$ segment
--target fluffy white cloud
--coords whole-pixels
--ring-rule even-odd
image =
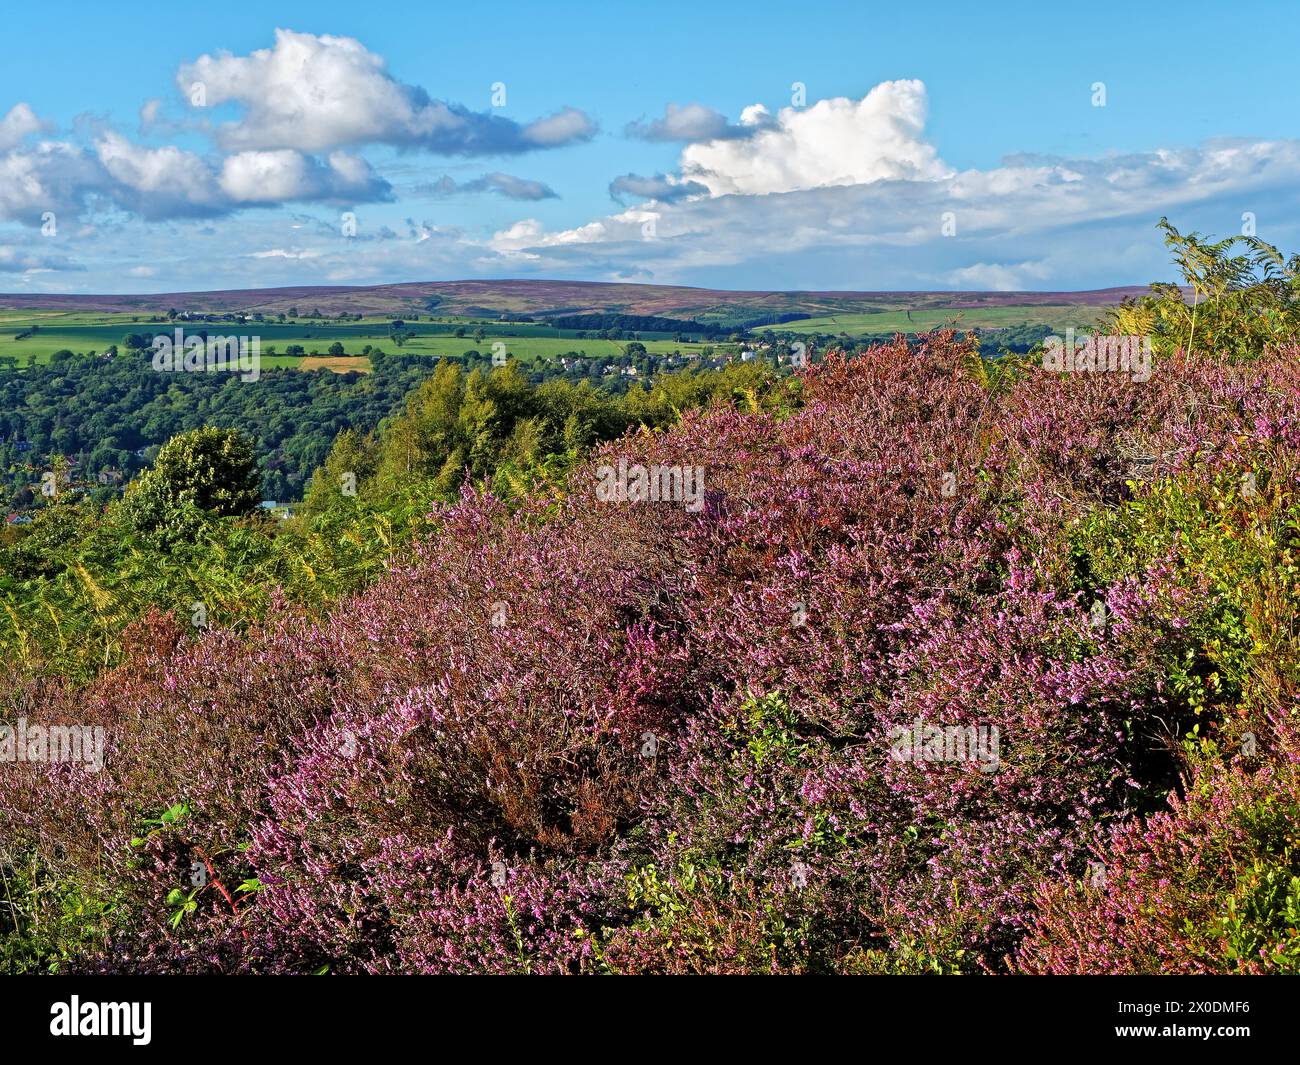
[[[948,284],[959,290],[1000,291],[1023,291],[1031,289],[1050,276],[1049,266],[1044,262],[996,263],[985,263],[981,262],[953,270],[947,277]]]
[[[696,103],[681,105],[669,103],[662,117],[650,121],[640,120],[628,124],[625,130],[626,135],[652,141],[707,141],[727,136],[732,128],[724,115],[709,107]]]
[[[344,152],[332,152],[325,161],[293,151],[243,152],[216,161],[173,145],[151,147],[135,143],[111,129],[99,134],[91,151],[68,142],[46,141],[33,148],[0,152],[0,219],[40,227],[47,212],[53,212],[61,226],[100,207],[117,206],[149,220],[222,215],[244,207],[294,202],[361,203],[391,199],[391,188],[364,160]]]
[[[0,120],[0,151],[6,151],[20,145],[29,135],[47,129],[47,124],[42,121],[28,104],[21,102],[12,107]]]
[[[122,191],[122,199],[146,217],[154,218],[193,213],[218,213],[228,206],[214,174],[202,157],[174,146],[151,148],[134,144],[116,132],[106,132],[96,143],[97,155],[105,170]]]
[[[35,115],[16,109],[0,122],[13,144],[0,151],[0,218],[27,224],[28,248],[10,248],[0,266],[12,276],[76,267],[35,232],[44,211],[59,212],[60,236],[77,238],[65,246],[97,263],[105,286],[131,275],[122,248],[130,247],[175,283],[247,285],[388,281],[433,276],[526,276],[630,278],[723,287],[834,289],[1064,289],[1141,282],[1170,272],[1153,222],[1164,213],[1181,225],[1223,234],[1236,231],[1243,210],[1257,214],[1261,235],[1287,248],[1299,244],[1300,141],[1216,141],[1193,147],[1079,159],[1021,155],[988,169],[954,171],[925,138],[926,93],[920,82],[885,82],[858,100],[834,99],[771,114],[759,104],[746,108],[735,127],[707,110],[667,109],[662,132],[701,137],[683,149],[678,173],[616,176],[609,190],[622,209],[569,228],[550,229],[536,217],[493,226],[485,237],[477,219],[463,228],[408,218],[400,237],[377,209],[353,240],[339,240],[336,216],[287,219],[281,211],[246,211],[239,220],[245,247],[266,249],[224,266],[217,245],[230,231],[184,220],[285,203],[359,204],[392,198],[392,189],[363,158],[332,146],[380,137],[403,147],[442,140],[448,151],[468,153],[503,143],[538,146],[582,135],[590,120],[568,111],[528,127],[436,103],[387,76],[379,59],[348,39],[281,34],[268,52],[210,60],[247,108],[243,120],[227,130],[233,150],[210,156],[177,146],[146,147],[112,131],[97,134],[91,149],[54,141],[33,142]],[[554,193],[543,183],[495,171],[467,179],[434,181],[409,155],[389,167],[408,191],[438,195],[485,191],[521,201],[548,200]],[[172,219],[187,234],[183,256],[170,238],[144,227],[122,242],[116,220],[84,237],[70,222],[89,204],[118,205],[146,219]],[[358,101],[334,95],[310,70],[284,99],[270,100],[291,45],[337,64],[336,74],[365,88]],[[157,108],[146,108],[141,119],[170,130]],[[305,85],[325,95],[295,108]],[[204,228],[213,232],[212,254],[187,249],[204,247]],[[259,93],[269,98],[260,112],[251,100]]]
[[[804,109],[784,108],[773,119],[759,108],[746,108],[746,117],[757,129],[751,136],[692,144],[681,153],[682,177],[705,185],[713,195],[777,193],[830,186],[851,185],[880,180],[935,180],[952,173],[922,136],[927,113],[927,92],[920,80],[882,82],[859,101],[845,98],[824,99]]]
[[[521,149],[559,147],[588,140],[597,132],[596,123],[584,111],[566,106],[554,114],[531,122],[520,128],[518,134]]]
[[[494,234],[489,246],[500,252],[514,253],[577,244],[597,244],[637,239],[652,231],[659,217],[656,211],[638,208],[633,208],[616,215],[575,228],[548,234],[539,220],[530,218],[515,223],[507,229]]]
[[[508,254],[523,249],[537,246],[546,241],[545,227],[539,220],[530,218],[517,221],[505,230],[495,233],[490,244],[495,251]]]
[[[239,152],[224,158],[217,167],[197,154],[173,146],[149,147],[134,144],[115,132],[107,132],[96,143],[98,158],[114,185],[103,190],[118,202],[147,218],[165,218],[191,215],[222,214],[242,206],[276,204],[297,201],[336,202],[365,202],[388,198],[390,190],[364,160],[344,152],[333,152],[325,162],[292,150]]]
[[[276,30],[274,46],[239,57],[226,52],[204,56],[178,69],[177,84],[186,99],[202,98],[204,107],[233,102],[246,108],[241,120],[220,126],[218,138],[227,149],[295,149],[313,153],[341,146],[380,143],[462,155],[513,153],[588,140],[595,132],[595,123],[582,112],[569,108],[524,126],[498,114],[474,112],[460,105],[431,99],[423,89],[401,83],[387,73],[383,59],[353,38]]]
[[[0,155],[0,218],[37,226],[41,224],[41,217],[46,211],[70,218],[80,213],[86,196],[103,188],[106,178],[94,155],[73,145],[59,142],[45,142],[30,150],[17,149]]]
[[[272,151],[244,151],[228,157],[223,162],[219,180],[220,187],[233,204],[268,204],[292,201],[319,201],[360,202],[385,198],[388,185],[374,174],[368,163],[356,156],[341,152],[332,152],[324,164],[312,157],[290,150]]]
[[[644,120],[631,123],[625,129],[626,135],[652,141],[705,142],[715,140],[747,137],[773,124],[770,114],[762,104],[751,105],[743,109],[739,125],[732,125],[720,112],[699,103],[680,105],[669,103],[662,117],[648,122]]]
[[[896,135],[876,139],[894,146],[857,171],[858,181],[827,171],[799,176],[824,147],[816,132],[862,112],[860,104],[830,101],[829,116],[807,128],[782,111],[779,128],[743,141],[713,142],[731,169],[711,171],[713,195],[672,196],[689,179],[699,188],[705,176],[616,179],[610,191],[646,195],[647,207],[601,218],[571,230],[548,232],[535,220],[497,233],[491,246],[554,276],[586,276],[613,263],[648,270],[657,281],[806,288],[1031,289],[1138,283],[1168,273],[1165,255],[1152,225],[1163,214],[1213,232],[1234,232],[1245,209],[1274,224],[1260,232],[1284,246],[1292,242],[1283,227],[1300,212],[1300,141],[1215,141],[1197,147],[1085,159],[1018,156],[991,170],[951,171],[925,144],[916,121],[882,123]],[[777,154],[772,159],[757,154],[764,145]],[[924,92],[904,94],[915,105]],[[799,114],[816,116],[821,104]],[[750,192],[725,191],[738,183]],[[911,106],[898,113],[920,116]],[[815,175],[821,183],[803,187]]]

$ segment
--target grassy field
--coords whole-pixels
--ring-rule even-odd
[[[321,370],[327,370],[337,373],[345,373],[354,371],[369,372],[371,368],[369,358],[362,356],[345,356],[343,357],[309,357],[303,358],[297,363],[297,368],[304,371]]]
[[[313,321],[179,324],[191,332],[205,328],[210,335],[245,335],[261,337],[264,366],[297,366],[304,360],[284,353],[289,345],[300,345],[306,353],[306,368],[340,369],[348,364],[319,361],[337,341],[359,369],[365,365],[363,352],[367,346],[389,352],[435,357],[460,356],[471,349],[490,356],[496,343],[504,344],[506,353],[523,363],[572,353],[592,357],[621,356],[627,342],[577,337],[577,331],[524,322],[500,322],[450,317],[407,322],[409,337],[400,349],[390,335],[390,319],[374,318],[356,322]],[[953,308],[882,309],[879,313],[846,313],[799,320],[770,327],[773,332],[849,334],[911,333],[943,326],[999,328],[1036,323],[1062,330],[1070,325],[1085,330],[1098,322],[1098,308],[1075,304]],[[122,343],[127,333],[169,333],[179,325],[160,316],[70,311],[26,311],[0,311],[0,356],[16,356],[20,367],[30,360],[44,364],[55,351],[98,352]],[[641,333],[641,341],[652,354],[697,353],[708,344],[677,342],[668,334]],[[480,328],[484,339],[474,339]]]
[[[768,327],[774,332],[813,333],[847,333],[851,335],[900,332],[912,333],[949,325],[964,327],[1003,328],[1025,325],[1043,325],[1062,330],[1067,327],[1090,328],[1098,324],[1100,308],[1077,305],[1041,305],[996,307],[918,309],[910,310],[893,310],[864,314],[842,314],[800,320]]]
[[[264,365],[296,366],[302,359],[283,354],[289,345],[301,345],[309,357],[326,355],[334,342],[342,343],[346,355],[360,359],[367,345],[387,352],[431,356],[459,356],[472,349],[491,356],[494,342],[506,345],[506,353],[526,364],[541,356],[558,356],[574,352],[584,356],[620,356],[628,342],[577,337],[575,330],[561,330],[529,323],[479,323],[473,320],[420,321],[407,324],[412,336],[400,347],[391,339],[388,319],[343,323],[197,323],[191,326],[153,318],[119,315],[49,312],[0,313],[0,356],[16,356],[21,367],[32,357],[38,365],[46,363],[54,352],[65,349],[80,353],[103,351],[115,343],[121,349],[127,333],[152,334],[169,333],[179,325],[191,333],[205,328],[209,335],[244,335],[261,337]],[[656,354],[698,352],[706,344],[677,342],[661,334],[641,334],[647,350]],[[482,341],[474,338],[479,327],[485,332]],[[463,329],[467,335],[457,338],[456,330]]]

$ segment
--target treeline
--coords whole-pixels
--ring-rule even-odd
[[[0,530],[0,659],[31,672],[84,676],[118,659],[126,627],[153,607],[174,614],[192,626],[229,625],[238,629],[260,618],[278,595],[315,609],[376,580],[395,551],[429,526],[430,514],[468,482],[490,485],[501,499],[513,500],[540,486],[556,486],[594,444],[620,436],[634,427],[660,428],[674,423],[685,409],[723,403],[748,411],[784,409],[797,402],[798,386],[765,365],[747,364],[668,375],[624,395],[558,379],[532,386],[515,362],[488,371],[442,360],[429,376],[427,362],[415,361],[426,377],[397,413],[372,430],[343,425],[312,478],[304,506],[291,518],[279,520],[257,506],[266,474],[258,471],[254,440],[236,427],[182,430],[158,450],[153,466],[129,483],[121,499],[82,489],[68,465],[59,463],[30,525]],[[407,360],[391,355],[380,362],[399,366]],[[208,374],[154,375],[204,379]],[[296,373],[299,378],[325,378],[332,375]]]
[[[722,327],[687,319],[610,313],[594,314],[560,315],[546,319],[549,324],[561,329],[587,330],[611,330],[643,332],[676,333],[701,336],[716,336],[726,332]]]
[[[371,430],[400,403],[401,398],[431,370],[428,360],[393,357],[377,360],[374,374],[304,373],[296,370],[264,368],[257,382],[245,382],[231,373],[161,373],[153,370],[148,352],[125,352],[114,357],[85,357],[61,350],[46,364],[0,375],[0,497],[11,511],[37,503],[41,480],[61,456],[70,462],[77,478],[105,496],[151,463],[158,447],[176,434],[208,425],[237,429],[254,441],[262,466],[261,490],[265,499],[296,499],[342,429]]]
[[[442,360],[433,374],[409,396],[401,415],[376,432],[364,435],[349,430],[341,433],[323,466],[315,473],[303,507],[307,514],[322,513],[355,496],[384,502],[422,485],[430,485],[438,496],[450,497],[466,482],[492,481],[499,495],[510,496],[546,477],[555,477],[597,442],[617,438],[634,426],[662,428],[675,422],[683,410],[724,402],[753,410],[789,402],[790,393],[770,364],[734,363],[717,370],[696,369],[662,376],[618,395],[584,380],[576,384],[556,377],[534,386],[515,361],[487,372],[477,367],[468,371],[457,361]]]

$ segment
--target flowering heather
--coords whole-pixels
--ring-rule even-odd
[[[66,968],[174,971],[503,973],[1267,971],[1300,966],[1300,793],[1294,700],[1300,665],[1295,625],[1300,431],[1300,361],[1285,351],[1243,368],[1171,355],[1142,383],[1118,374],[1055,374],[1031,366],[989,383],[967,341],[946,333],[827,360],[802,374],[802,405],[783,416],[722,408],[686,414],[672,430],[630,433],[570,472],[563,493],[535,493],[510,506],[480,487],[430,516],[433,531],[371,587],[316,620],[281,602],[253,632],[209,631],[193,641],[161,614],[132,631],[126,661],[80,690],[49,686],[29,696],[27,718],[105,727],[109,747],[104,769],[24,763],[0,766],[0,864],[32,870],[35,906],[73,897],[102,918],[57,944]],[[700,503],[600,499],[600,469],[702,470]],[[984,764],[939,748],[905,759],[890,753],[897,733],[996,736],[996,762]]]

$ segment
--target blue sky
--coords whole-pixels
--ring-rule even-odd
[[[1164,213],[1179,225],[1226,234],[1248,225],[1289,251],[1297,246],[1300,120],[1293,101],[1300,14],[1280,4],[1182,4],[1174,14],[1139,5],[782,3],[530,4],[499,1],[483,5],[290,3],[23,5],[6,12],[7,57],[0,71],[0,291],[130,291],[521,276],[650,281],[736,288],[1069,289],[1145,282],[1168,273],[1154,223]]]

